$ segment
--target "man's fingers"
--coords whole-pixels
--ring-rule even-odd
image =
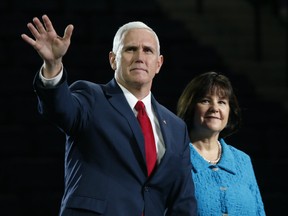
[[[34,41],[36,40],[34,40],[27,35],[26,34],[22,34],[21,36],[23,40],[29,44],[34,47],[36,42]]]
[[[35,39],[36,37],[36,39],[40,37],[40,35],[38,29],[36,29],[34,25],[32,23],[28,23],[27,26],[30,31],[34,37]]]
[[[31,31],[33,25],[34,29],[35,29],[34,33],[33,35],[36,36],[34,34],[36,34],[35,30],[36,31],[37,28],[37,32],[39,35],[39,33],[41,34],[46,32],[46,30],[40,20],[36,17],[34,17],[33,20],[34,25],[31,24],[32,26],[30,26],[30,29],[29,26],[27,27],[31,30],[29,31]]]
[[[72,24],[71,24],[67,26],[64,32],[64,34],[63,39],[67,40],[68,38],[70,41],[70,37],[71,38],[74,27]]]
[[[43,15],[42,17],[43,23],[44,21],[44,25],[45,27],[47,32],[55,32],[54,28],[52,24],[52,23],[47,15]]]

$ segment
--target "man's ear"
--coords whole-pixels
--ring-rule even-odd
[[[110,65],[113,70],[116,70],[117,68],[116,60],[116,56],[111,50],[109,53],[109,59]]]
[[[158,68],[156,72],[157,75],[159,73],[164,61],[164,59],[163,55],[160,55],[158,58]]]

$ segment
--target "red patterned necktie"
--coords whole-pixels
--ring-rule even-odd
[[[138,112],[137,118],[139,122],[142,129],[143,135],[144,135],[145,145],[146,160],[148,176],[150,175],[154,168],[156,164],[157,158],[155,141],[151,123],[149,118],[145,110],[145,106],[143,102],[139,100],[135,106],[135,108]]]

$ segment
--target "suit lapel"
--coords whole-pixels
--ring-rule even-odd
[[[145,165],[146,164],[145,160],[144,143],[144,138],[139,124],[124,95],[121,89],[113,78],[108,84],[104,86],[104,91],[108,100],[115,109],[116,110],[126,119],[129,125],[135,136],[136,141],[138,149],[138,153],[140,149],[140,155],[142,159],[141,163]]]

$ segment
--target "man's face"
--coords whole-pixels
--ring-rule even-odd
[[[130,89],[151,88],[153,78],[159,71],[162,65],[163,61],[163,57],[158,55],[157,46],[157,42],[155,37],[153,33],[148,30],[144,29],[132,29],[127,32],[124,36],[118,52],[116,53],[116,57],[115,61],[116,69],[115,67],[116,78],[118,82],[129,90]]]

